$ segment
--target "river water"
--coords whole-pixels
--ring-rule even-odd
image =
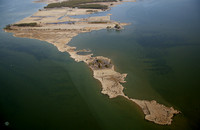
[[[6,25],[15,22],[32,14],[45,5],[43,4],[36,4],[29,0],[0,0],[0,15],[1,19],[0,24],[1,31],[0,32],[0,124],[2,128],[7,129],[199,129],[200,104],[198,100],[200,90],[199,86],[200,60],[200,2],[196,0],[139,0],[133,3],[127,2],[117,6],[106,12],[93,15],[113,14],[110,19],[118,21],[132,23],[121,31],[103,30],[80,34],[70,42],[70,46],[75,46],[81,49],[90,49],[95,55],[99,55],[111,58],[116,70],[121,73],[129,73],[126,79],[127,83],[123,84],[125,94],[132,98],[151,100],[155,100],[167,106],[172,106],[181,111],[182,113],[174,117],[172,125],[168,126],[161,126],[145,120],[143,113],[137,105],[121,97],[109,100],[108,96],[100,94],[101,88],[100,83],[92,77],[92,73],[84,63],[77,63],[66,53],[61,53],[52,45],[46,42],[30,39],[13,37],[11,33],[6,33],[1,29]],[[8,127],[3,123],[9,122]]]

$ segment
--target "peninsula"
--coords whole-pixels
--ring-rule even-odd
[[[93,77],[101,82],[102,88],[102,93],[107,95],[111,98],[121,96],[137,104],[141,108],[145,115],[145,119],[161,125],[170,125],[172,121],[174,114],[178,114],[180,112],[172,107],[167,107],[154,101],[140,100],[136,99],[132,99],[125,95],[123,91],[124,88],[121,83],[126,83],[125,78],[128,74],[121,74],[115,71],[114,66],[109,58],[101,56],[93,56],[90,50],[77,50],[76,47],[69,46],[68,44],[71,39],[81,33],[88,32],[95,30],[106,29],[111,29],[120,30],[129,23],[122,23],[114,21],[110,19],[110,15],[94,17],[82,18],[74,18],[71,16],[78,15],[84,15],[101,12],[107,10],[111,7],[122,3],[124,1],[110,0],[67,0],[69,1],[61,0],[39,0],[38,2],[44,2],[48,4],[44,9],[39,9],[39,11],[28,17],[16,23],[7,26],[3,29],[7,32],[13,33],[14,36],[27,38],[36,39],[48,42],[52,44],[57,47],[60,52],[66,52],[70,54],[71,58],[78,62],[85,62],[93,72]],[[85,55],[80,54],[80,52],[87,52],[87,54]]]

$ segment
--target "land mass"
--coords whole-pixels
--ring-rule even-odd
[[[120,30],[129,23],[122,23],[110,20],[110,15],[94,17],[82,18],[74,18],[71,16],[78,15],[83,15],[95,13],[105,11],[111,7],[121,3],[121,1],[106,0],[94,0],[96,1],[88,0],[83,1],[77,0],[72,1],[56,0],[40,0],[36,2],[45,2],[49,4],[45,8],[40,10],[31,16],[24,19],[14,24],[8,25],[4,28],[5,31],[13,33],[14,36],[19,37],[29,38],[36,39],[49,42],[57,47],[59,51],[64,52],[68,52],[73,59],[78,62],[85,62],[90,68],[93,72],[93,77],[101,82],[102,88],[102,93],[107,95],[111,98],[121,96],[137,104],[141,108],[145,115],[145,119],[161,125],[170,125],[172,121],[172,117],[180,112],[172,107],[167,107],[163,105],[156,102],[155,100],[151,101],[144,100],[132,99],[125,95],[123,91],[124,88],[121,83],[126,83],[125,78],[128,74],[121,74],[115,71],[114,66],[110,59],[102,56],[98,56],[94,57],[90,50],[77,50],[76,47],[69,46],[68,44],[71,39],[81,33],[93,31],[93,30],[108,29]],[[90,54],[81,55],[80,52],[86,52]],[[67,5],[66,7],[66,3],[71,3],[71,6]]]

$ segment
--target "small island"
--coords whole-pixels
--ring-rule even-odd
[[[60,52],[66,52],[70,54],[71,58],[78,62],[85,62],[93,72],[93,77],[101,82],[102,88],[102,93],[107,95],[111,98],[121,96],[137,104],[141,108],[145,115],[145,119],[161,125],[170,125],[172,121],[172,117],[180,112],[172,107],[167,107],[154,101],[140,100],[136,99],[132,99],[125,95],[123,91],[124,88],[121,83],[126,83],[125,79],[128,74],[121,74],[115,71],[114,66],[109,58],[101,56],[94,57],[90,50],[77,50],[76,47],[69,46],[68,44],[71,39],[81,33],[93,31],[93,30],[108,29],[120,30],[124,28],[122,27],[130,24],[128,23],[122,23],[114,21],[110,19],[110,15],[94,17],[82,18],[74,18],[71,16],[80,15],[85,15],[105,11],[116,5],[120,4],[124,1],[110,0],[71,0],[67,1],[61,0],[39,0],[38,2],[44,2],[49,4],[43,8],[45,9],[40,9],[33,15],[13,24],[8,25],[3,29],[7,32],[13,33],[14,36],[19,37],[29,38],[36,39],[48,42],[52,44],[57,47]],[[84,52],[90,53],[84,55],[79,53]]]

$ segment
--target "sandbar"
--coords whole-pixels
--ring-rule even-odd
[[[135,103],[140,107],[144,114],[146,120],[151,121],[157,124],[164,125],[171,125],[174,114],[180,113],[180,111],[176,110],[172,107],[167,107],[163,105],[156,102],[155,100],[151,101],[146,100],[132,99],[125,95],[123,91],[124,87],[121,84],[126,82],[125,80],[127,74],[122,74],[115,71],[114,66],[109,58],[101,56],[93,56],[90,50],[79,50],[75,47],[68,45],[72,38],[76,36],[81,33],[89,32],[95,30],[107,29],[120,30],[125,26],[130,24],[128,23],[122,23],[114,21],[110,19],[110,14],[105,16],[92,17],[84,18],[76,18],[70,17],[76,15],[85,15],[105,11],[100,9],[81,9],[77,8],[61,7],[63,8],[40,9],[39,11],[28,17],[23,19],[15,24],[9,25],[4,29],[7,32],[13,33],[14,36],[27,38],[36,39],[48,42],[52,44],[57,47],[59,51],[69,53],[71,58],[78,62],[83,62],[87,64],[93,73],[93,77],[99,81],[102,85],[102,89],[101,93],[108,95],[109,98],[113,98],[121,96]],[[40,0],[36,2],[41,2],[52,3],[60,0]],[[119,2],[106,3],[107,5],[114,6],[123,2],[117,1]],[[78,54],[81,52],[85,52],[90,53],[85,55]],[[106,4],[104,3],[98,3],[101,4]]]

